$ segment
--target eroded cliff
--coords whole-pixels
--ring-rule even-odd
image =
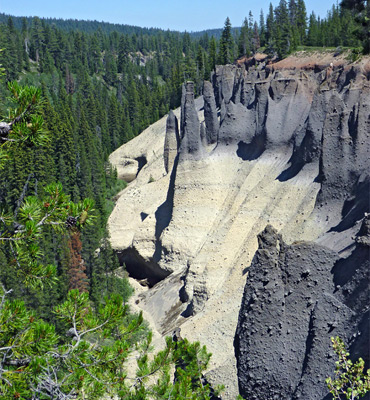
[[[330,353],[330,338],[335,330],[346,337],[360,353],[358,330],[366,335],[364,313],[368,304],[368,270],[363,266],[368,256],[368,242],[358,233],[369,204],[370,62],[365,59],[353,65],[334,55],[317,56],[315,60],[303,55],[270,64],[261,56],[246,60],[240,65],[217,67],[211,82],[204,82],[204,99],[194,100],[192,84],[184,86],[181,110],[176,110],[167,120],[159,121],[136,138],[112,154],[110,158],[121,176],[130,176],[131,183],[121,194],[109,221],[112,244],[133,277],[147,280],[150,287],[138,293],[134,303],[149,315],[157,331],[163,336],[181,325],[182,336],[205,343],[213,355],[208,380],[226,385],[224,399],[233,398],[239,390],[248,398],[269,399],[281,392],[286,399],[301,398],[323,399],[326,392],[322,380],[333,368],[334,359]],[[313,397],[305,391],[311,385],[318,387]],[[336,314],[338,321],[328,321],[327,315]],[[355,300],[357,291],[361,300]]]

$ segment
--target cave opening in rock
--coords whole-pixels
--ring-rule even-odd
[[[170,273],[160,268],[158,264],[154,261],[147,261],[139,254],[137,250],[133,248],[129,248],[122,252],[117,252],[118,258],[121,265],[125,265],[125,268],[129,275],[131,277],[150,287],[152,287],[159,282],[166,278]]]

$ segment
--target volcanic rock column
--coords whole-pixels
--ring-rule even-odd
[[[204,81],[203,91],[204,105],[204,115],[206,127],[206,140],[207,144],[212,144],[217,142],[218,133],[219,129],[219,124],[217,116],[217,109],[213,89],[212,85],[209,81]]]
[[[171,171],[173,166],[175,157],[176,157],[180,142],[177,117],[175,115],[172,110],[169,113],[166,124],[166,133],[164,147],[164,161],[165,169],[167,173]]]
[[[182,104],[183,110],[182,114],[181,119],[183,123],[182,126],[181,137],[182,139],[180,147],[180,160],[187,155],[191,155],[196,156],[202,154],[202,145],[200,135],[200,124],[197,112],[195,107],[194,100],[194,82],[187,82],[185,93],[183,90],[183,95]]]

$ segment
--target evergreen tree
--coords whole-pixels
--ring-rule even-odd
[[[84,261],[81,256],[82,244],[80,238],[80,232],[76,231],[72,231],[68,242],[69,252],[69,267],[68,271],[69,281],[69,290],[73,289],[77,289],[81,292],[87,292],[89,287],[88,278],[85,272],[86,268]]]
[[[260,17],[259,26],[259,30],[260,42],[261,46],[265,46],[266,42],[266,30],[264,14],[262,9],[261,8]]]
[[[342,0],[341,5],[342,8],[350,10],[355,13],[355,21],[357,26],[354,31],[355,36],[361,41],[364,53],[369,55],[370,51],[370,2],[365,0]]]
[[[231,32],[231,26],[230,19],[227,17],[225,21],[224,27],[222,33],[220,41],[219,58],[219,62],[222,64],[227,64],[232,62],[234,57],[233,50],[234,45],[233,40],[233,38]]]
[[[129,83],[128,92],[128,106],[129,116],[131,123],[132,129],[135,134],[135,135],[139,133],[140,129],[140,123],[139,106],[140,108],[139,101],[139,97],[138,92],[136,86],[135,80],[132,78],[130,85]]]
[[[245,56],[243,55],[249,56],[251,51],[250,44],[250,39],[248,21],[246,17],[243,22],[243,24],[240,30],[239,41],[238,40],[239,57]]]
[[[260,38],[259,33],[258,26],[257,22],[254,23],[253,36],[253,44],[255,53],[259,48],[260,46]]]
[[[310,46],[316,46],[319,40],[319,25],[318,21],[314,12],[312,12],[309,18],[309,23],[307,37],[307,44]]]
[[[296,11],[297,9],[296,19],[299,38],[299,44],[304,44],[306,39],[307,23],[307,18],[306,7],[304,1],[305,0],[297,0],[297,6]]]
[[[275,10],[276,30],[276,49],[279,57],[282,58],[286,57],[292,50],[291,43],[291,30],[289,20],[288,8],[287,5],[286,0],[280,0],[279,5]]]
[[[267,51],[273,54],[276,50],[276,26],[274,14],[274,10],[272,5],[270,2],[269,9],[269,10],[266,21],[266,37]]]
[[[215,70],[216,63],[217,57],[217,44],[215,38],[212,36],[210,40],[209,51],[209,68],[211,71]]]
[[[116,81],[118,69],[117,71],[117,65],[114,54],[109,52],[105,55],[104,61],[105,67],[105,78],[106,82],[110,85],[114,85]]]
[[[31,35],[30,56],[31,60],[32,59],[38,63],[40,59],[40,54],[42,50],[42,44],[44,39],[43,36],[43,30],[40,19],[38,17],[34,17],[32,21]]]

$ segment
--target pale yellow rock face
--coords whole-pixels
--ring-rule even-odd
[[[147,162],[137,176],[120,195],[115,208],[109,220],[109,229],[113,248],[120,251],[134,247],[144,260],[151,260],[156,250],[156,241],[160,239],[162,256],[158,264],[164,270],[171,272],[168,277],[150,289],[141,290],[137,295],[138,306],[149,316],[154,329],[162,335],[170,333],[176,326],[181,326],[181,335],[191,340],[199,340],[213,354],[207,377],[212,384],[225,384],[224,399],[234,399],[238,392],[233,343],[241,299],[248,269],[257,247],[257,236],[269,223],[282,233],[287,242],[316,239],[324,230],[310,218],[314,205],[319,186],[314,180],[318,173],[317,166],[308,165],[295,177],[285,182],[276,179],[285,168],[293,151],[289,146],[270,153],[266,151],[255,161],[244,161],[236,155],[236,148],[225,151],[212,151],[200,161],[185,161],[178,164],[174,186],[172,218],[159,238],[155,238],[156,224],[156,210],[166,201],[170,180],[170,173],[164,173],[163,152],[166,119],[163,118],[136,138],[113,153],[110,158],[111,163],[119,168],[119,176],[125,175],[121,160],[146,156]],[[186,318],[180,315],[191,301],[196,315]],[[179,292],[184,283],[188,302],[181,303]],[[140,213],[148,216],[143,221]]]
[[[118,177],[132,183],[120,194],[115,207],[109,219],[109,229],[113,248],[119,250],[125,249],[131,246],[135,235],[141,229],[145,229],[140,213],[143,212],[150,216],[155,212],[158,206],[165,201],[169,179],[164,168],[163,157],[164,142],[165,138],[166,118],[162,118],[143,132],[137,137],[119,148],[110,155],[109,160],[112,165],[117,168]],[[147,162],[138,175],[138,158],[144,158]],[[151,228],[148,220],[144,225],[148,225],[149,231]],[[181,111],[178,110],[175,113],[178,118]]]

